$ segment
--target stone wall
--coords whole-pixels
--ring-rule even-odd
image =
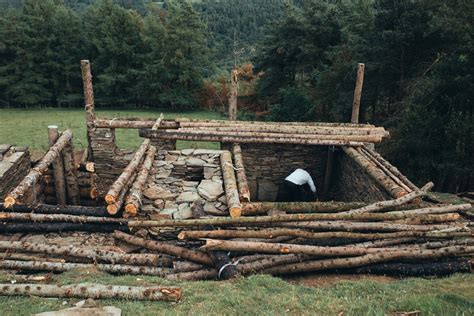
[[[390,199],[390,195],[381,187],[361,168],[349,157],[341,150],[337,150],[335,154],[334,175],[332,180],[331,195],[332,199],[340,201],[350,201],[373,202]]]
[[[0,200],[3,200],[8,193],[18,185],[23,178],[27,175],[31,168],[30,155],[28,148],[13,147],[9,145],[0,145]],[[24,197],[25,201],[29,199],[30,194],[29,193]]]
[[[283,187],[283,182],[286,177],[297,168],[302,168],[310,173],[316,186],[318,191],[318,195],[322,193],[326,165],[327,151],[328,147],[324,146],[306,146],[286,144],[241,144],[242,153],[251,195],[252,201],[270,201],[276,199],[284,201],[287,200],[287,193]],[[223,143],[222,147],[229,150],[231,145]]]

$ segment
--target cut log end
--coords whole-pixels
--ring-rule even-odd
[[[134,204],[130,203],[125,206],[125,210],[124,217],[128,218],[129,217],[133,217],[137,215],[137,208]]]
[[[180,232],[177,237],[179,240],[184,240],[186,237],[186,233],[184,232]]]
[[[8,208],[11,207],[16,204],[16,199],[10,196],[7,196],[4,200],[4,207]]]
[[[89,172],[94,173],[95,171],[95,166],[94,162],[87,162],[85,165],[86,170]]]
[[[96,200],[98,197],[99,196],[97,188],[92,188],[90,192],[90,198],[94,200]]]
[[[229,210],[230,215],[232,218],[236,218],[241,217],[242,212],[242,208],[240,207],[231,207]]]
[[[118,213],[119,209],[116,204],[111,204],[107,206],[107,211],[110,215],[114,215]]]
[[[115,203],[116,201],[116,197],[112,195],[108,194],[105,196],[105,200],[107,204],[111,205]]]

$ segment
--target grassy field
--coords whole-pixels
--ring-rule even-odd
[[[343,281],[309,286],[297,284],[269,276],[257,276],[237,279],[232,281],[172,282],[153,277],[133,276],[115,277],[95,272],[71,271],[55,278],[56,283],[64,284],[83,282],[124,285],[180,285],[183,290],[183,298],[180,303],[142,302],[123,300],[108,300],[100,301],[100,305],[113,305],[122,309],[124,315],[190,314],[207,315],[276,315],[286,314],[327,315],[365,315],[386,315],[396,311],[421,311],[423,315],[474,315],[474,276],[470,274],[460,274],[442,279],[421,279],[387,280],[383,283],[369,280]],[[0,297],[0,307],[3,315],[24,315],[70,307],[79,299],[50,299],[34,297]],[[1,281],[12,280],[4,276],[0,276]]]
[[[83,109],[66,109],[44,108],[42,109],[30,109],[26,110],[8,109],[0,109],[0,143],[5,143],[14,144],[20,146],[28,146],[32,149],[37,150],[43,150],[47,149],[47,125],[58,125],[61,130],[72,129],[74,134],[74,141],[76,148],[81,149],[86,147],[86,136],[85,113]],[[100,117],[114,118],[117,117],[158,117],[161,112],[165,113],[165,118],[188,117],[186,118],[218,119],[223,117],[218,113],[209,111],[178,112],[174,112],[167,110],[122,110],[98,109],[96,114]],[[140,144],[142,140],[138,135],[138,131],[129,129],[118,129],[116,132],[118,147],[123,148],[134,148]],[[178,142],[178,148],[185,148],[196,147],[205,148],[216,148],[219,144],[211,143],[183,142]]]

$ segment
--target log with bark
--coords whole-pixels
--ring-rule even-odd
[[[127,181],[125,185],[116,199],[114,203],[107,205],[107,211],[110,215],[114,215],[118,214],[122,207],[125,201],[125,198],[130,188],[133,184],[136,178],[137,178],[137,174],[135,173],[131,175],[131,176]]]
[[[361,100],[364,77],[365,64],[362,63],[358,63],[357,68],[357,72],[356,83],[353,100],[352,107],[351,123],[359,123],[360,102]]]
[[[279,144],[292,144],[311,145],[334,146],[354,146],[352,147],[362,146],[363,142],[344,140],[329,140],[309,139],[291,138],[265,137],[233,136],[219,136],[202,133],[196,134],[188,134],[174,130],[160,130],[140,129],[138,136],[153,139],[176,140],[205,141],[227,143],[256,143]]]
[[[64,169],[63,154],[61,153],[65,150],[59,152],[58,156],[52,161],[53,170],[54,174],[54,183],[57,200],[59,205],[66,205],[67,200],[66,195],[65,174]],[[56,142],[60,136],[58,126],[54,125],[50,125],[48,128],[48,139],[50,149]]]
[[[23,213],[2,212],[0,215],[0,221],[27,221],[42,222],[46,223],[51,222],[78,223],[111,223],[127,225],[128,221],[122,218],[101,217],[91,216],[80,216],[60,214],[45,214]]]
[[[92,140],[95,128],[94,123],[96,118],[94,97],[92,79],[91,68],[89,60],[81,60],[81,69],[83,84],[84,101],[86,114],[87,139],[88,143],[87,152],[88,155],[87,160],[94,161],[92,145]]]
[[[86,247],[64,246],[52,244],[47,244],[22,241],[0,241],[0,249],[27,252],[48,254],[72,257],[85,258],[100,261],[109,262],[114,264],[119,263],[130,265],[141,265],[157,267],[163,267],[163,263],[168,264],[168,260],[163,261],[162,256],[154,254],[129,254],[97,249],[93,249]]]
[[[84,232],[107,233],[111,233],[117,230],[128,232],[130,231],[126,225],[114,224],[98,224],[100,223],[92,224],[71,223],[51,222],[46,223],[30,222],[23,222],[19,223],[13,222],[7,223],[0,223],[0,233],[4,234],[21,233],[50,233],[73,232]]]
[[[377,221],[394,220],[411,218],[422,219],[427,216],[432,216],[432,214],[441,214],[466,210],[471,208],[471,204],[460,204],[438,207],[424,208],[407,211],[401,211],[382,213],[369,213],[355,214],[339,213],[295,214],[268,216],[245,217],[233,218],[211,218],[201,219],[179,220],[161,220],[157,221],[149,220],[133,220],[128,222],[129,227],[164,227],[168,226],[175,227],[203,226],[208,225],[237,225],[244,224],[251,225],[266,224],[282,222],[307,221],[320,220],[350,220]]]
[[[137,212],[141,206],[141,202],[143,197],[143,191],[155,158],[156,152],[156,147],[150,146],[140,171],[132,186],[126,199],[125,206],[125,210],[124,217],[136,216]]]
[[[266,214],[272,210],[279,210],[288,213],[321,213],[340,212],[347,211],[365,206],[367,203],[359,202],[340,202],[331,201],[327,202],[262,202],[242,203],[242,215],[248,216],[249,215],[255,215]]]
[[[109,119],[105,118],[103,119],[96,119],[94,122],[94,126],[98,128],[109,128],[114,129],[118,128],[125,129],[131,129],[152,128],[156,122],[156,118],[152,119],[136,118],[117,118]],[[173,120],[162,120],[162,122],[158,129],[175,129],[179,128],[179,123]]]
[[[80,194],[78,180],[77,171],[75,162],[74,157],[74,150],[72,138],[70,142],[63,150],[64,174],[66,182],[66,189],[68,201],[70,205],[80,205]],[[94,200],[97,196],[97,190],[91,190],[91,192],[96,192],[95,197],[92,193],[90,196]]]
[[[225,150],[220,156],[220,161],[224,184],[226,198],[230,216],[234,218],[240,217],[242,208],[240,201],[239,192],[238,193],[237,183],[235,175],[234,168],[232,161],[231,153]]]
[[[431,189],[435,185],[431,182],[428,182],[419,190],[414,191],[401,197],[392,200],[376,202],[366,206],[359,208],[347,211],[346,214],[360,214],[364,213],[373,212],[387,208],[401,205],[406,204],[410,202],[419,197],[426,195]]]
[[[304,261],[300,263],[281,265],[266,269],[263,272],[268,274],[277,275],[308,272],[321,271],[330,269],[353,268],[370,265],[371,264],[386,262],[397,260],[412,259],[432,259],[471,254],[474,252],[474,246],[454,246],[430,250],[420,249],[421,250],[401,251],[395,251],[367,254],[362,256],[345,258],[329,259]]]
[[[0,203],[0,211],[3,212],[26,213],[45,214],[63,214],[67,215],[88,216],[104,217],[109,216],[105,207],[98,207],[76,206],[65,206],[42,204],[17,204],[6,208],[4,204]]]
[[[250,192],[246,175],[242,152],[240,145],[235,142],[232,146],[232,152],[235,164],[236,170],[236,176],[239,192],[239,197],[241,202],[250,202]]]
[[[113,235],[116,239],[138,246],[154,251],[163,253],[181,258],[194,262],[204,264],[209,266],[213,266],[212,260],[206,253],[199,251],[192,250],[187,248],[177,246],[163,242],[154,241],[145,239],[131,235],[119,231],[115,231]]]
[[[28,174],[19,184],[16,188],[11,191],[6,197],[4,201],[4,206],[8,207],[12,206],[18,203],[19,199],[32,187],[40,180],[42,175],[47,171],[50,164],[58,157],[59,157],[60,153],[64,148],[70,141],[72,137],[72,132],[69,130],[65,130],[56,142],[48,151],[43,157]]]
[[[135,300],[158,301],[180,301],[182,294],[181,288],[175,287],[149,286],[145,287],[131,286],[108,285],[83,283],[81,284],[56,285],[20,284],[0,284],[0,295],[7,296],[32,296],[58,298],[73,298],[96,299],[118,299]]]
[[[96,264],[74,263],[60,263],[54,262],[30,261],[2,260],[4,261],[0,261],[0,269],[26,270],[27,271],[45,271],[62,272],[77,269],[97,269],[97,270],[115,274],[146,275],[164,276],[170,273],[172,269],[158,267],[136,266],[117,264]]]

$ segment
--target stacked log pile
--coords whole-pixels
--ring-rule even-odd
[[[356,273],[383,273],[401,275],[412,275],[416,273],[444,275],[455,272],[470,270],[470,258],[474,253],[474,240],[472,223],[464,218],[463,214],[471,209],[471,204],[447,205],[433,205],[419,200],[433,185],[429,184],[424,187],[397,199],[370,204],[332,202],[290,203],[242,203],[242,216],[238,218],[224,217],[211,217],[205,212],[193,211],[193,219],[170,219],[150,220],[115,218],[108,216],[105,208],[18,205],[11,208],[0,207],[0,218],[4,228],[33,222],[37,225],[94,225],[100,231],[110,231],[115,227],[113,234],[117,245],[130,244],[134,251],[126,253],[115,250],[94,249],[73,245],[64,246],[25,240],[0,241],[0,249],[23,255],[0,261],[0,268],[7,269],[38,271],[61,271],[92,266],[109,273],[158,275],[173,280],[225,279],[233,276],[260,273],[279,275],[308,272],[334,271]],[[62,262],[53,262],[53,258],[61,258]]]
[[[383,138],[388,136],[388,132],[381,128],[372,125],[339,123],[272,123],[262,122],[203,120],[196,120],[178,119],[179,128],[165,128],[152,130],[142,128],[140,131],[140,136],[154,139],[177,140],[210,141],[229,143],[263,143],[321,145],[350,146],[361,146],[365,143],[377,143],[381,142]]]

